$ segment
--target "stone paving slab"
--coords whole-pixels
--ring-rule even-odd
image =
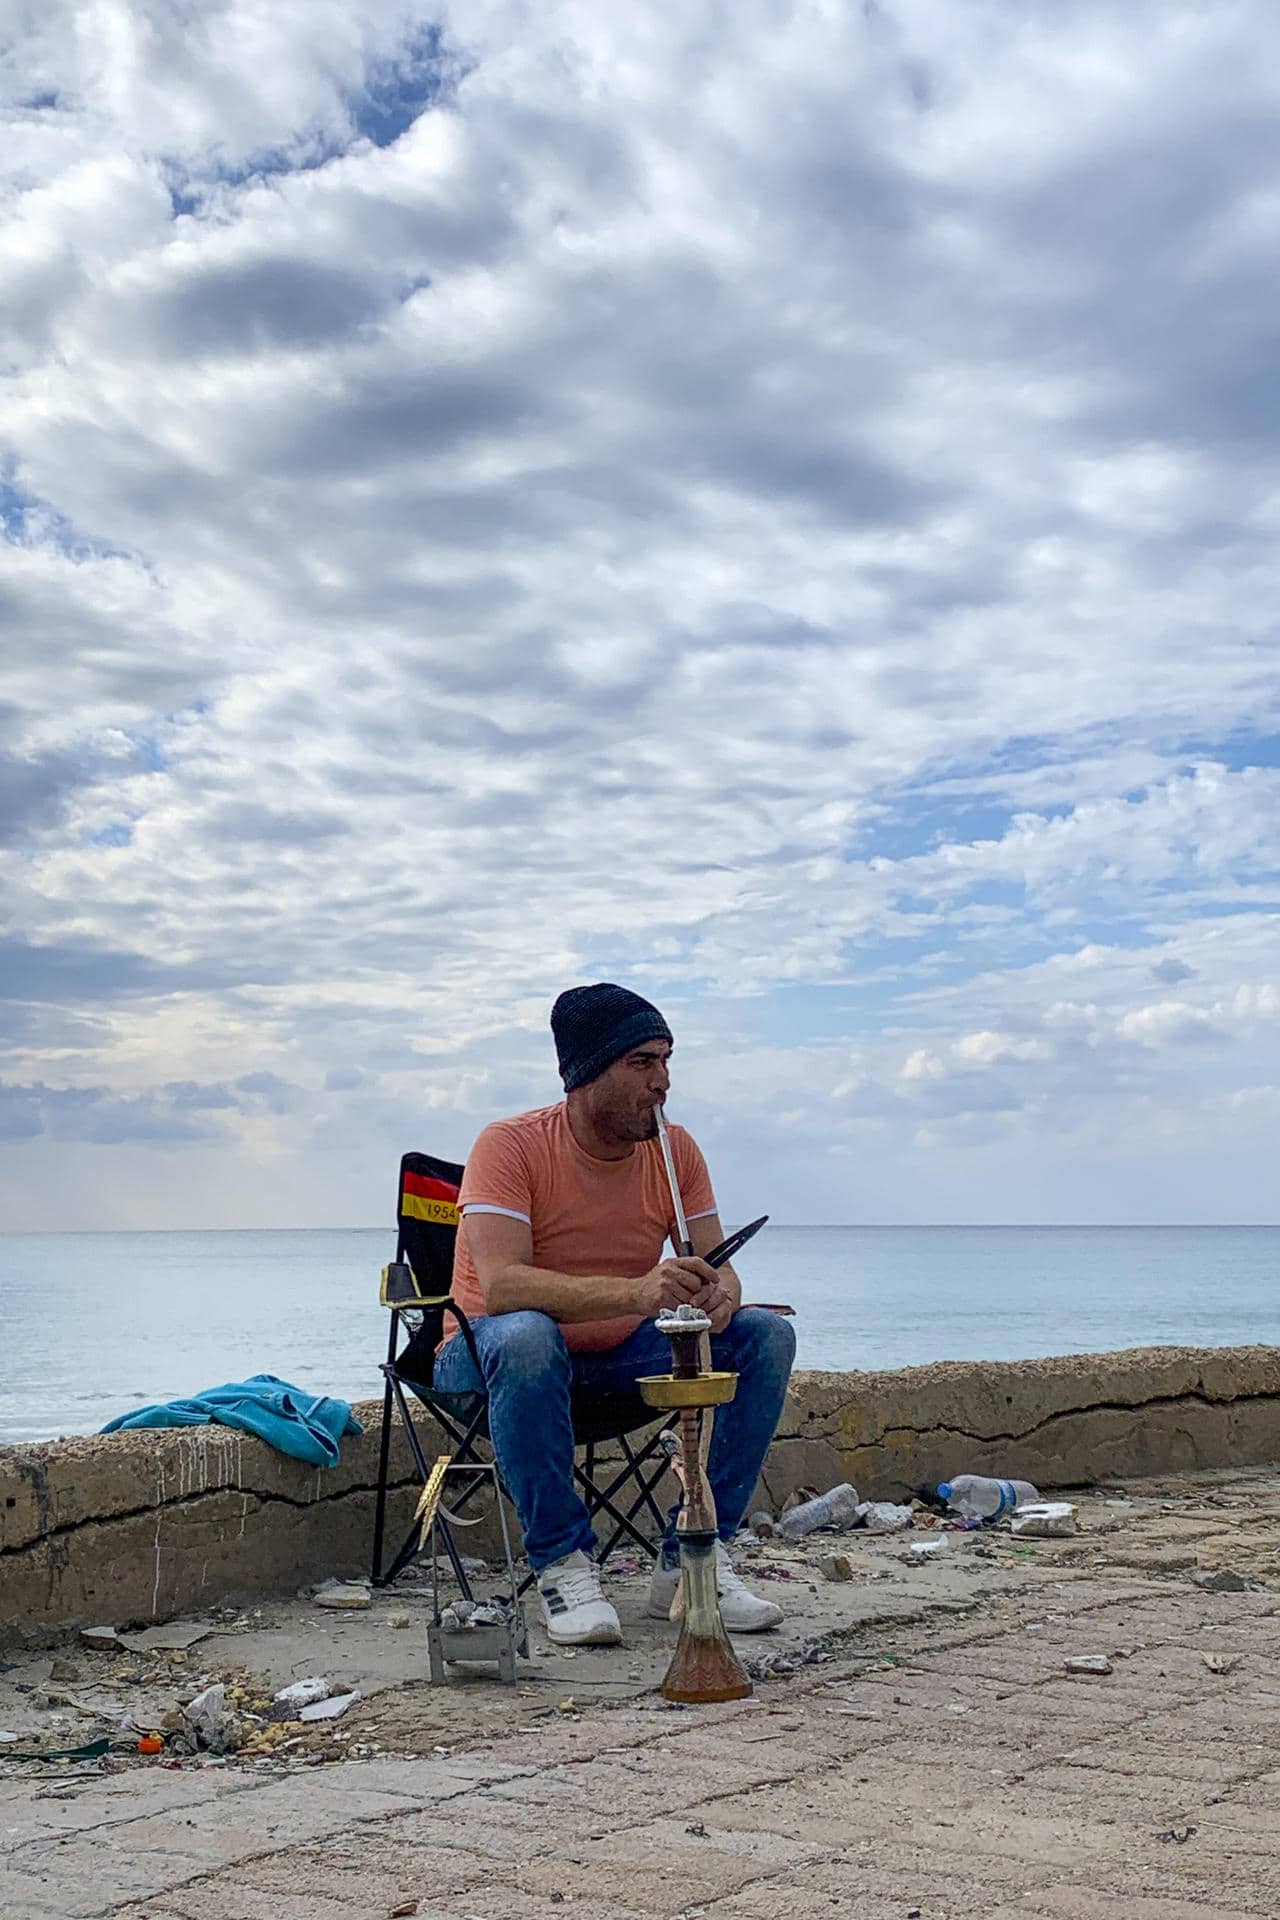
[[[890,1606],[861,1601],[835,1629],[828,1595],[822,1660],[760,1685],[752,1702],[673,1711],[651,1691],[668,1629],[656,1623],[641,1682],[622,1686],[603,1669],[639,1658],[633,1648],[583,1664],[556,1661],[553,1681],[514,1692],[477,1681],[433,1692],[413,1670],[356,1716],[344,1761],[129,1770],[109,1777],[0,1778],[0,1916],[13,1920],[383,1920],[400,1902],[418,1900],[416,1920],[824,1920],[843,1913],[869,1920],[1135,1920],[1280,1916],[1280,1576],[1256,1571],[1280,1562],[1280,1473],[1131,1488],[1122,1523],[1099,1499],[1100,1531],[1015,1556],[1008,1536],[952,1536],[950,1571],[929,1606],[918,1567]],[[1166,1521],[1170,1544],[1239,1561],[1253,1583],[1238,1593],[1205,1591],[1159,1555]],[[1109,1652],[1113,1673],[1087,1681],[1066,1677],[1067,1656]],[[1144,1572],[1115,1562],[1149,1548]],[[1205,1653],[1228,1657],[1229,1671],[1211,1671]],[[893,1555],[881,1544],[866,1578]],[[806,1605],[797,1580],[784,1597]],[[804,1641],[802,1616],[786,1645]]]

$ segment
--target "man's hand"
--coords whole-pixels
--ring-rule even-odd
[[[711,1290],[709,1298],[703,1301],[703,1310],[707,1312],[711,1320],[713,1334],[720,1334],[726,1329],[740,1304],[740,1291],[735,1282],[717,1273],[715,1286]]]
[[[701,1258],[685,1256],[664,1260],[636,1283],[636,1310],[649,1319],[664,1309],[690,1304],[708,1314],[714,1334],[724,1331],[738,1305],[735,1289]]]
[[[706,1310],[706,1299],[716,1284],[716,1272],[701,1258],[681,1256],[663,1260],[635,1283],[635,1310],[647,1318],[654,1317],[665,1308],[676,1308],[683,1304],[690,1304]]]

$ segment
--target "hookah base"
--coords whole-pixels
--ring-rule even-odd
[[[684,1704],[717,1703],[751,1696],[753,1689],[751,1681],[735,1657],[718,1637],[688,1634],[682,1637],[672,1664],[659,1690],[665,1699]]]
[[[713,1703],[748,1697],[753,1691],[751,1680],[735,1655],[723,1625],[716,1590],[715,1551],[716,1535],[713,1528],[681,1531],[679,1539],[684,1606],[683,1621],[675,1653],[660,1690],[665,1699],[686,1704]]]

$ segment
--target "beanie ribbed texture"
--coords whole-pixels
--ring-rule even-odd
[[[649,1002],[626,988],[608,982],[568,989],[557,998],[551,1013],[551,1026],[556,1045],[560,1073],[567,1092],[595,1080],[621,1056],[651,1039],[674,1039],[661,1013]]]

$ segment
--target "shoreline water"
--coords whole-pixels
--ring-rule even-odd
[[[394,1252],[394,1235],[384,1229],[241,1229],[193,1233],[165,1231],[0,1235],[0,1311],[8,1334],[0,1358],[0,1443],[95,1431],[116,1414],[257,1372],[273,1372],[307,1391],[360,1400],[377,1394],[388,1327],[377,1299],[377,1273]],[[739,1264],[746,1298],[789,1300],[796,1308],[800,1366],[828,1370],[922,1365],[937,1360],[998,1360],[1176,1344],[1203,1347],[1280,1343],[1280,1227],[787,1227],[771,1224],[752,1243]]]

